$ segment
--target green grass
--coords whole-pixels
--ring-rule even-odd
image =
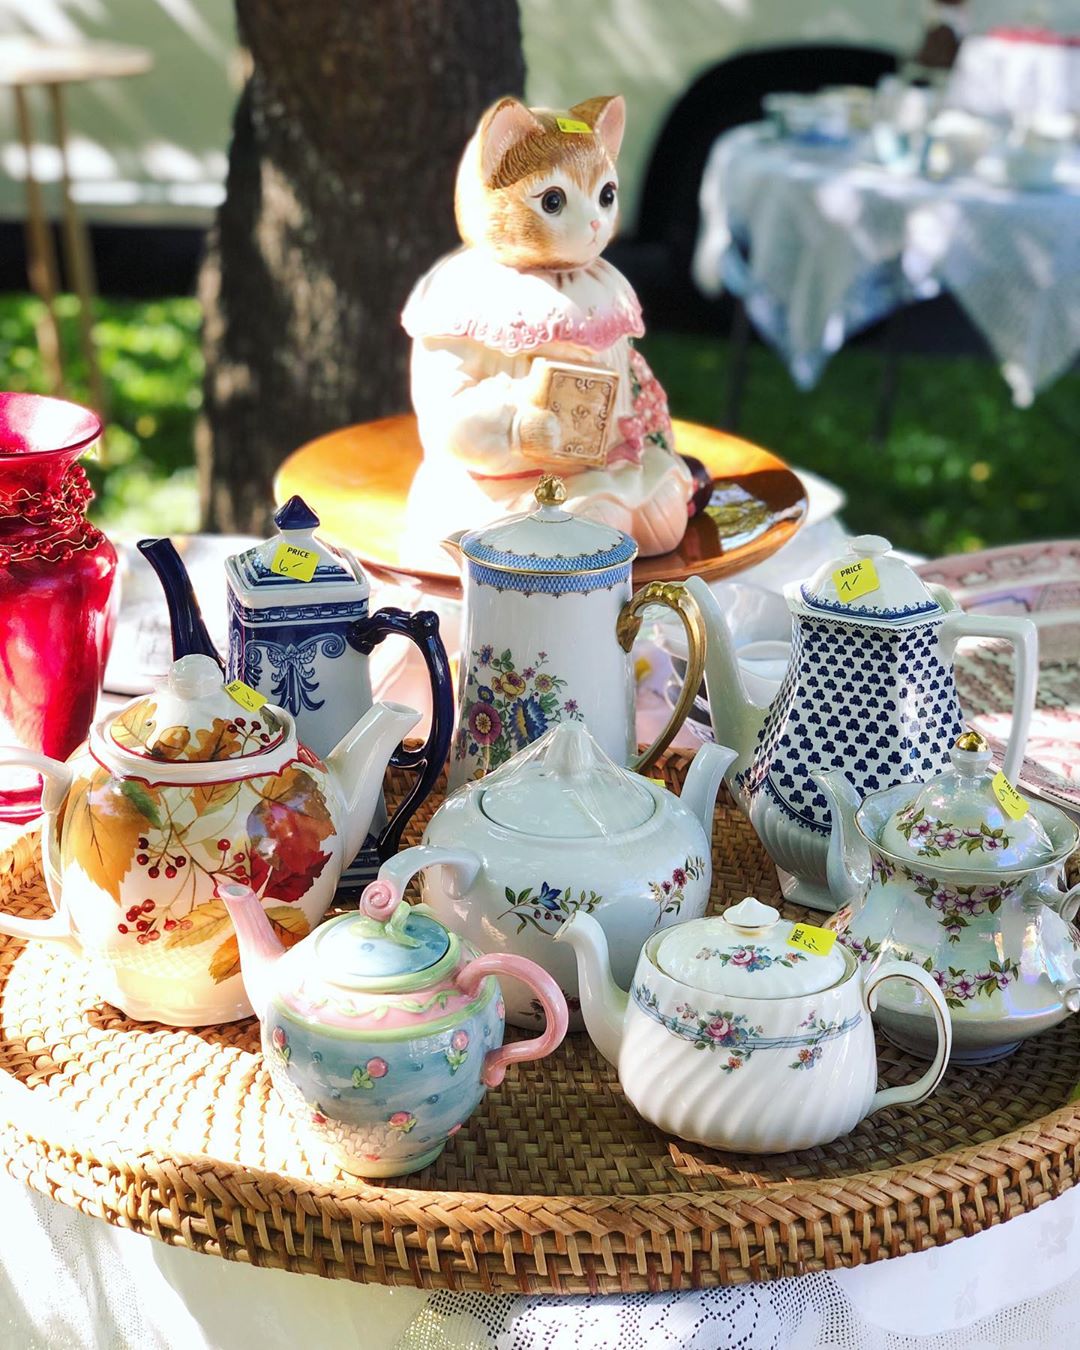
[[[756,344],[751,349],[739,433],[834,481],[849,494],[843,518],[853,531],[883,533],[896,545],[933,556],[1035,538],[1075,537],[1080,530],[1080,482],[1075,448],[1080,431],[1080,374],[1072,372],[1043,393],[1027,411],[1013,408],[1005,381],[990,361],[936,357],[904,358],[900,366],[900,392],[887,445],[875,446],[870,438],[882,367],[881,354],[848,348],[833,359],[816,389],[804,395],[796,390],[777,356]],[[725,404],[728,353],[725,343],[698,336],[654,333],[641,345],[679,417],[715,424]]]
[[[796,391],[780,361],[764,347],[752,347],[740,433],[833,480],[848,492],[847,523],[855,530],[885,533],[895,544],[932,555],[1031,538],[1076,535],[1080,518],[1080,481],[1074,448],[1080,428],[1080,374],[1069,374],[1024,411],[1012,408],[1004,381],[988,361],[913,357],[902,362],[900,396],[888,445],[875,447],[869,439],[881,368],[881,356],[849,348],[832,361],[819,387],[808,395]],[[106,438],[108,469],[90,466],[98,496],[93,514],[110,529],[163,532],[195,529],[198,518],[193,443],[201,392],[198,303],[190,298],[99,303],[95,328],[112,416]],[[642,345],[679,417],[715,424],[723,405],[729,356],[725,341],[701,336],[653,332]],[[45,390],[34,330],[39,302],[24,295],[0,296],[0,388]],[[64,297],[64,336],[71,397],[87,399],[85,374],[76,355],[73,300]]]

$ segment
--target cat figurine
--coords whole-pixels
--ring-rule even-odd
[[[566,509],[632,534],[644,557],[667,552],[681,541],[696,485],[687,463],[675,453],[666,395],[631,340],[644,334],[640,304],[630,284],[601,254],[615,232],[618,212],[617,157],[626,124],[623,97],[594,97],[563,112],[527,107],[513,97],[502,98],[484,114],[460,161],[454,207],[463,246],[437,262],[416,285],[402,313],[403,326],[412,339],[411,388],[425,458],[409,492],[408,527],[411,538],[439,539],[454,528],[476,528],[507,514],[532,509],[535,483],[542,472],[556,472],[567,484]],[[537,400],[537,374],[545,365],[612,370],[610,412],[597,460],[568,463],[557,414]]]

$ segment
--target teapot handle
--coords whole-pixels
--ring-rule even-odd
[[[30,768],[40,774],[44,781],[42,800],[44,818],[41,831],[43,868],[47,887],[55,912],[47,919],[27,919],[0,912],[0,932],[20,939],[52,939],[79,950],[79,944],[74,936],[68,912],[63,902],[55,823],[57,814],[67,796],[73,777],[71,768],[66,764],[43,755],[17,747],[0,748],[0,766],[17,766]]]
[[[874,1094],[867,1115],[872,1114],[886,1106],[921,1102],[937,1088],[944,1074],[952,1049],[952,1023],[943,995],[931,975],[910,961],[891,961],[881,964],[865,981],[862,991],[863,1000],[868,1013],[872,1013],[877,1001],[876,992],[879,985],[890,979],[904,979],[919,986],[928,996],[935,1019],[937,1032],[937,1049],[928,1070],[915,1083],[879,1090]]]
[[[947,666],[952,666],[957,642],[964,637],[985,637],[1001,639],[1011,644],[1015,650],[1014,689],[1011,727],[1002,766],[1006,778],[1013,784],[1017,782],[1023,763],[1036,696],[1038,675],[1038,634],[1036,626],[1030,619],[1014,616],[954,612],[947,616],[940,629],[941,657]]]
[[[476,958],[461,969],[456,978],[457,986],[470,996],[477,994],[484,977],[504,974],[522,981],[537,994],[546,1018],[545,1030],[540,1036],[510,1043],[488,1052],[484,1060],[481,1079],[486,1087],[497,1087],[502,1083],[507,1067],[513,1063],[540,1059],[552,1053],[562,1042],[568,1030],[569,1013],[565,997],[555,979],[535,962],[517,955],[506,953],[493,953]]]
[[[349,644],[366,657],[388,635],[403,635],[419,649],[426,665],[430,681],[432,714],[430,731],[424,744],[416,749],[397,748],[389,761],[393,767],[418,771],[416,780],[378,837],[376,844],[379,860],[384,861],[396,854],[405,827],[416,810],[431,792],[448,757],[454,718],[452,682],[448,655],[440,635],[438,616],[431,610],[422,610],[412,614],[400,609],[388,607],[351,625],[347,635]]]
[[[688,645],[687,669],[680,695],[665,726],[655,740],[631,766],[635,772],[644,774],[670,744],[688,715],[704,679],[707,636],[704,618],[695,598],[685,585],[677,583],[651,582],[634,594],[621,610],[616,623],[616,636],[624,651],[630,653],[641,627],[644,610],[653,605],[663,606],[672,610],[682,622]]]

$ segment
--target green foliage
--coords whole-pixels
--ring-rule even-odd
[[[198,302],[190,297],[151,301],[98,301],[93,328],[110,410],[105,440],[107,469],[91,461],[86,464],[97,496],[90,513],[113,530],[183,531],[198,528],[198,509],[194,463],[194,424],[201,402],[202,362],[199,339],[201,316]],[[0,389],[48,392],[34,331],[43,309],[38,300],[21,294],[0,296]],[[63,296],[60,301],[66,395],[80,402],[89,402],[86,366],[78,351],[75,297]]]
[[[740,434],[840,484],[850,497],[844,516],[853,529],[884,533],[898,545],[933,555],[1032,538],[1075,535],[1080,514],[1080,475],[1068,472],[1080,419],[1080,374],[1062,378],[1027,410],[1014,409],[999,371],[988,361],[927,357],[902,360],[900,392],[889,442],[878,448],[869,439],[881,373],[881,355],[849,348],[832,360],[818,389],[801,395],[776,356],[757,344],[751,348]],[[176,531],[196,528],[198,517],[194,463],[194,426],[201,400],[200,310],[194,298],[149,301],[99,301],[94,326],[110,405],[106,469],[89,465],[96,492],[94,517],[112,529]],[[641,345],[680,418],[716,424],[725,396],[730,351],[724,339],[655,331]],[[42,308],[31,296],[0,295],[0,388],[46,390],[34,329]],[[72,398],[87,401],[86,371],[77,351],[74,299],[61,298],[66,370]]]
[[[880,353],[847,348],[832,360],[817,388],[804,395],[795,388],[779,358],[757,343],[751,350],[739,434],[839,484],[849,496],[843,518],[853,530],[885,534],[896,545],[933,556],[1035,538],[1075,537],[1080,516],[1080,477],[1071,468],[1080,421],[1080,373],[1068,373],[1025,410],[1013,408],[1005,381],[990,360],[914,356],[901,359],[899,396],[888,443],[879,447],[869,441],[883,365]],[[679,417],[715,425],[723,410],[728,376],[728,344],[706,336],[652,333],[640,344]]]

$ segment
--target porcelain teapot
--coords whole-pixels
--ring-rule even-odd
[[[845,556],[827,563],[808,581],[790,584],[784,592],[792,618],[791,660],[782,684],[769,706],[760,706],[746,691],[729,631],[715,595],[696,578],[687,583],[708,629],[706,681],[714,739],[738,751],[727,782],[777,867],[786,898],[819,910],[833,910],[826,872],[831,817],[829,799],[813,775],[834,769],[843,773],[859,797],[901,783],[918,783],[942,771],[963,724],[954,681],[954,652],[961,638],[978,636],[1004,640],[1016,648],[1014,702],[1004,772],[1014,780],[1022,760],[1035,699],[1038,668],[1038,630],[1027,618],[963,613],[945,588],[925,582],[877,535],[852,537]]]
[[[292,497],[275,514],[276,535],[225,560],[229,615],[229,649],[225,661],[215,652],[183,563],[170,539],[143,539],[137,546],[162,582],[169,611],[174,658],[200,652],[213,658],[231,680],[240,680],[292,716],[299,739],[319,757],[325,757],[372,704],[368,659],[375,646],[391,635],[403,636],[417,647],[426,667],[431,690],[432,724],[423,746],[395,748],[390,764],[416,774],[416,781],[389,821],[380,794],[362,854],[347,864],[342,881],[344,888],[357,887],[375,874],[380,860],[395,853],[408,820],[433,788],[446,761],[452,732],[453,702],[451,674],[436,615],[425,609],[412,614],[392,607],[369,613],[370,585],[356,558],[318,538],[319,519],[299,496]]]
[[[638,551],[636,542],[621,530],[573,515],[561,507],[567,492],[561,479],[544,474],[535,489],[537,509],[443,541],[462,563],[465,606],[459,673],[458,708],[449,769],[451,789],[500,766],[556,723],[586,724],[608,757],[642,771],[669,745],[689,711],[703,673],[705,637],[698,608],[685,585],[653,582],[631,596],[631,565]],[[688,682],[664,729],[644,754],[638,755],[635,721],[635,682],[631,650],[647,606],[670,607],[683,624],[688,644]]]
[[[546,973],[521,957],[481,955],[422,907],[401,903],[401,892],[381,879],[365,888],[357,912],[336,916],[288,952],[251,887],[224,882],[219,891],[236,928],[244,981],[261,1024],[263,1052],[274,1085],[298,1125],[346,1171],[366,1178],[413,1173],[434,1160],[467,1120],[489,1087],[499,1086],[510,1064],[542,1058],[557,1048],[566,1033],[567,1011],[561,992]],[[504,1007],[497,976],[509,973],[528,983],[544,1007],[546,1026],[541,1036],[503,1046]]]
[[[93,725],[87,749],[65,763],[16,748],[0,750],[0,763],[28,766],[44,777],[43,869],[56,914],[45,921],[0,914],[0,931],[17,937],[58,939],[81,951],[95,966],[99,993],[129,1016],[182,1027],[218,1023],[249,1015],[230,920],[215,891],[220,882],[242,880],[271,896],[267,916],[284,942],[297,942],[322,917],[331,902],[344,863],[357,853],[380,798],[384,770],[394,749],[420,715],[397,704],[376,703],[322,762],[298,742],[291,715],[264,702],[252,711],[229,696],[213,659],[197,653],[174,662],[162,687]]]
[[[720,916],[699,919],[653,935],[642,949],[628,994],[613,980],[603,928],[588,914],[574,913],[555,936],[575,949],[581,977],[581,1002],[587,1028],[599,1051],[617,1068],[621,1086],[638,1113],[667,1132],[713,1147],[758,1155],[826,1144],[885,1106],[919,1103],[937,1088],[949,1058],[952,1034],[945,1001],[931,977],[914,964],[890,961],[864,979],[853,956],[820,929],[809,930],[822,944],[794,945],[806,927],[783,920],[776,909],[749,897]],[[932,1066],[913,1084],[876,1091],[877,1067],[871,1016],[880,988],[888,981],[913,983],[934,1012],[937,1043]]]
[[[993,774],[989,746],[976,732],[965,732],[952,750],[950,770],[921,787],[904,784],[872,793],[861,802],[845,776],[833,770],[817,779],[832,806],[833,827],[828,869],[836,902],[852,908],[837,915],[837,927],[846,927],[842,940],[868,969],[898,957],[916,962],[933,976],[951,1009],[957,1062],[986,1062],[1010,1053],[1024,1040],[1080,1009],[1080,937],[1072,922],[1080,902],[1080,885],[1062,890],[1064,864],[1078,843],[1078,826],[1049,802],[1025,801]],[[882,994],[878,1016],[886,1033],[904,1047],[925,1053],[933,1038],[931,1010],[915,992],[891,990]]]
[[[573,1030],[580,1026],[576,967],[571,954],[551,943],[554,932],[571,913],[591,913],[607,933],[617,978],[629,979],[643,941],[656,931],[703,913],[710,893],[712,820],[717,790],[733,752],[714,745],[702,746],[695,755],[678,798],[659,781],[643,777],[615,764],[580,723],[562,723],[489,776],[460,788],[438,808],[425,831],[423,843],[384,863],[379,876],[400,891],[420,871],[423,899],[445,924],[456,927],[482,951],[521,954],[540,964],[556,978],[571,1008]],[[543,1013],[529,990],[512,981],[506,982],[507,1020],[515,1026],[534,1027]]]

